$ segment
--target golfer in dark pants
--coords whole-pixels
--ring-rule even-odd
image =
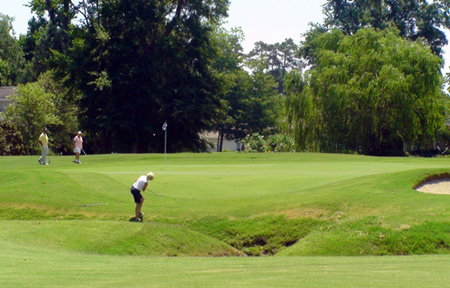
[[[130,191],[134,198],[135,204],[136,202],[135,215],[135,221],[141,222],[143,213],[141,213],[141,209],[144,201],[144,199],[141,193],[141,191],[145,191],[147,187],[148,183],[148,181],[152,181],[154,179],[154,175],[153,172],[149,172],[147,175],[143,175],[138,178],[132,186]]]

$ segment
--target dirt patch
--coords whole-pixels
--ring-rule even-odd
[[[324,217],[328,213],[326,210],[322,209],[302,208],[297,208],[299,209],[284,210],[279,213],[285,215],[290,219],[304,218],[308,218],[319,219]]]

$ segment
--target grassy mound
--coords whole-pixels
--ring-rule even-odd
[[[218,240],[177,225],[154,223],[129,223],[121,221],[1,221],[0,226],[3,237],[18,245],[38,247],[55,250],[65,250],[90,254],[113,255],[135,255],[158,256],[243,256],[244,254]]]

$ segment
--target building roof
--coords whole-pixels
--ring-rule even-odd
[[[5,111],[7,106],[10,104],[11,100],[12,99],[7,99],[6,97],[10,95],[13,95],[15,92],[16,87],[12,86],[7,86],[3,87],[0,87],[0,112],[4,112]]]
[[[16,87],[12,86],[6,86],[4,87],[0,87],[0,99],[6,99],[6,96],[13,95],[15,92]]]

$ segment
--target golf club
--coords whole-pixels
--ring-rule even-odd
[[[49,146],[48,148],[48,152],[47,155],[48,163],[51,164],[50,157],[49,158],[51,152],[52,154],[53,152],[53,156],[57,156],[56,155],[52,150],[52,148],[51,150]]]
[[[83,148],[81,149],[85,156],[87,156],[87,155]]]
[[[149,189],[150,192],[159,197],[163,196],[161,195],[163,194],[158,194],[150,190]]]

